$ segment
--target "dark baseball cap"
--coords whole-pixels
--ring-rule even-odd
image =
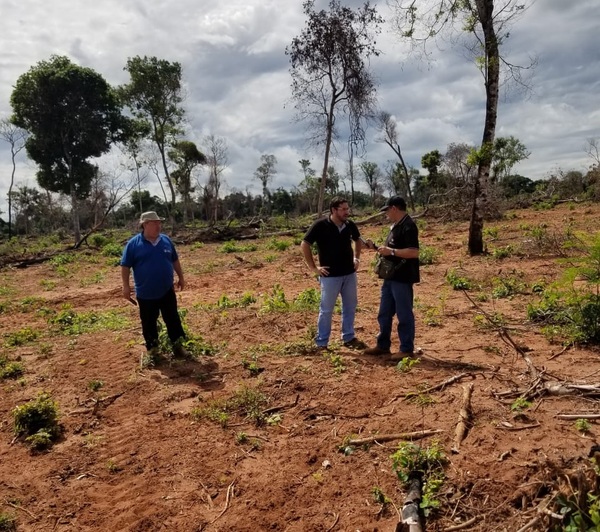
[[[386,204],[380,209],[380,212],[384,212],[391,207],[394,206],[401,210],[406,211],[407,207],[405,199],[400,196],[393,196],[387,200]]]

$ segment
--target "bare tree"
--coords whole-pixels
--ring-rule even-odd
[[[484,253],[483,238],[483,214],[487,196],[497,119],[501,69],[506,66],[506,78],[522,83],[521,73],[523,68],[509,63],[500,53],[501,47],[509,36],[509,28],[524,11],[527,6],[519,0],[435,0],[423,1],[418,4],[413,0],[388,0],[396,13],[396,27],[402,37],[410,39],[415,49],[427,53],[427,43],[445,30],[458,28],[462,35],[469,35],[472,39],[467,48],[474,53],[476,64],[483,75],[486,95],[485,117],[481,145],[476,154],[476,161],[478,170],[474,186],[474,194],[469,231],[468,248],[471,255]]]
[[[356,11],[341,5],[339,0],[329,0],[329,11],[314,9],[315,0],[306,0],[302,6],[307,17],[306,26],[299,36],[294,38],[290,46],[286,48],[286,54],[290,56],[292,83],[292,98],[296,101],[297,119],[306,121],[308,130],[312,132],[311,144],[324,145],[325,149],[317,211],[322,212],[323,208],[330,154],[334,143],[339,134],[336,128],[336,120],[343,115],[349,118],[350,142],[354,144],[364,141],[364,120],[372,114],[375,104],[375,81],[369,70],[368,60],[373,55],[378,55],[373,34],[378,32],[381,19],[374,8],[367,2]]]
[[[209,173],[207,187],[211,190],[211,195],[210,217],[214,223],[218,218],[218,211],[219,195],[223,180],[222,174],[228,165],[228,147],[225,139],[213,135],[209,135],[204,138],[204,143],[207,160],[207,165]]]
[[[377,115],[377,126],[382,136],[376,140],[386,143],[396,155],[400,161],[399,165],[405,182],[405,189],[407,193],[411,209],[414,210],[415,206],[410,184],[410,177],[409,170],[403,158],[398,139],[397,124],[395,119],[388,112],[382,111]]]
[[[28,132],[25,130],[13,124],[7,119],[2,119],[0,122],[0,139],[6,141],[10,146],[12,167],[10,183],[7,196],[8,202],[8,238],[10,239],[12,235],[12,192],[16,170],[16,155],[25,148],[25,143],[28,137]]]

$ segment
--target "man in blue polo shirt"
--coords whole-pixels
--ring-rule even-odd
[[[304,258],[310,270],[319,276],[321,291],[320,307],[317,326],[317,335],[315,339],[317,347],[323,349],[327,348],[331,331],[332,317],[337,296],[341,294],[342,306],[342,341],[346,347],[357,348],[366,347],[355,336],[354,321],[357,304],[357,279],[356,270],[359,264],[362,245],[359,231],[355,223],[348,219],[350,210],[347,200],[340,197],[334,197],[330,203],[330,215],[315,222],[305,235],[301,245]],[[316,242],[319,258],[319,266],[315,266],[311,246]],[[352,246],[354,240],[354,252]]]
[[[159,217],[155,211],[143,212],[140,218],[141,232],[129,240],[124,249],[121,261],[122,287],[123,297],[131,302],[130,272],[133,268],[135,290],[145,343],[151,363],[157,362],[160,355],[158,344],[158,333],[157,320],[160,313],[166,326],[168,335],[174,347],[173,354],[179,357],[187,357],[188,353],[181,344],[185,335],[178,312],[176,295],[174,289],[174,271],[178,277],[177,284],[182,291],[185,286],[183,271],[174,245],[170,238],[161,233],[161,223],[164,219]]]

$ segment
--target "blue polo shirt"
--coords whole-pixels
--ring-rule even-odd
[[[173,286],[173,263],[179,259],[174,245],[170,238],[161,233],[156,245],[144,238],[143,233],[141,232],[129,240],[124,249],[120,264],[133,269],[136,296],[141,299],[161,299]]]

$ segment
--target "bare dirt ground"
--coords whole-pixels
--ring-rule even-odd
[[[584,466],[598,431],[594,421],[585,435],[575,429],[573,421],[557,419],[557,413],[600,412],[597,402],[580,396],[540,396],[520,415],[510,408],[516,396],[501,393],[525,389],[535,381],[525,360],[482,315],[502,315],[509,335],[546,379],[599,383],[600,362],[598,349],[551,344],[526,317],[527,302],[538,297],[530,289],[535,282],[555,280],[562,268],[553,253],[537,253],[524,228],[543,223],[552,231],[564,232],[565,222],[587,232],[598,229],[599,205],[578,205],[545,211],[515,211],[511,217],[487,225],[498,232],[489,248],[511,245],[525,251],[498,261],[490,255],[472,258],[466,254],[468,224],[425,220],[420,242],[441,252],[435,264],[422,267],[422,282],[416,288],[417,345],[422,349],[419,363],[403,373],[390,361],[343,348],[339,342],[339,314],[334,319],[332,354],[312,354],[300,348],[317,322],[315,311],[263,312],[263,300],[280,283],[289,302],[306,289],[319,287],[303,263],[297,244],[282,252],[267,249],[268,240],[257,240],[257,252],[218,253],[219,244],[178,247],[189,285],[178,297],[190,329],[218,348],[217,354],[194,361],[176,361],[145,369],[140,368],[141,334],[136,309],[120,297],[120,268],[107,265],[107,258],[91,252],[59,272],[51,263],[0,271],[1,300],[0,326],[4,339],[28,326],[41,334],[35,341],[16,347],[2,347],[0,352],[25,366],[23,379],[0,381],[0,512],[15,517],[18,531],[394,531],[405,494],[390,460],[399,440],[354,446],[347,454],[339,450],[351,438],[439,429],[439,434],[416,441],[424,447],[437,439],[447,455],[446,478],[438,498],[442,506],[427,519],[428,531],[442,531],[468,522],[463,530],[516,531],[537,516],[535,507],[565,472]],[[45,390],[59,403],[63,435],[49,451],[33,454],[13,435],[12,409],[36,397]],[[122,312],[126,328],[71,335],[53,333],[43,312],[58,311],[67,303],[77,312]],[[259,390],[266,399],[263,412],[270,422],[258,425],[244,415],[232,413],[225,426],[190,413],[237,395],[242,390]],[[380,282],[371,271],[372,252],[365,252],[359,272],[358,338],[374,345]],[[452,450],[465,387],[472,383],[473,425],[456,454]],[[508,298],[491,298],[492,278],[504,275],[520,277],[529,290]],[[453,290],[444,277],[451,268],[481,285],[468,294]],[[246,308],[216,308],[223,294],[236,301],[247,291],[258,299]],[[383,224],[363,227],[363,234],[381,240]],[[425,390],[461,373],[462,377],[438,390]],[[392,502],[382,505],[372,495],[376,487]],[[90,390],[92,380],[104,383],[98,391]],[[409,400],[404,394],[421,391]]]

